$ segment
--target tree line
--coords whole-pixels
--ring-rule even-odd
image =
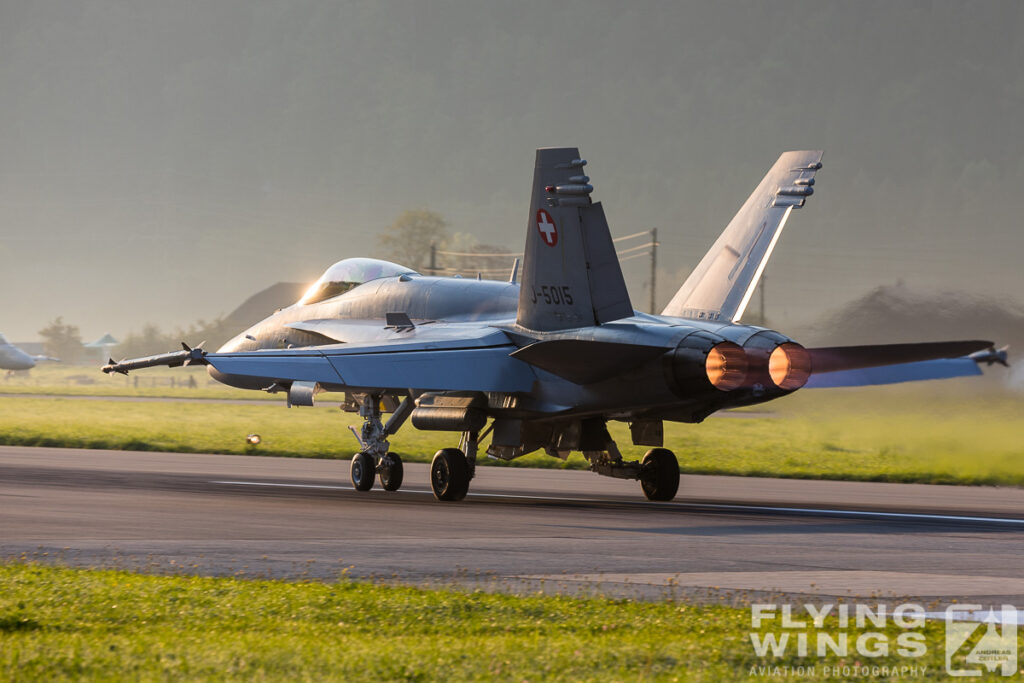
[[[507,248],[480,243],[470,234],[449,232],[449,223],[442,215],[427,209],[410,209],[399,214],[391,225],[383,229],[378,239],[380,256],[425,274],[475,276],[480,272],[485,279],[506,279],[514,259]],[[177,349],[183,341],[193,346],[203,342],[206,349],[216,349],[243,330],[222,316],[211,320],[200,319],[187,327],[163,328],[151,322],[125,335],[119,345],[113,348],[112,355],[118,358],[138,357]],[[81,361],[84,355],[84,346],[79,327],[64,321],[63,316],[59,316],[37,332],[43,340],[45,353],[72,364]],[[435,262],[430,262],[433,249]]]

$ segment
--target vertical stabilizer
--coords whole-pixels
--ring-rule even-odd
[[[517,319],[518,324],[528,329],[546,331],[598,325],[634,314],[601,203],[593,203],[590,197],[593,187],[584,171],[585,163],[576,148],[543,148],[537,150]]]
[[[661,315],[690,318],[739,322],[747,306],[784,226],[793,209],[802,207],[814,190],[816,172],[821,168],[822,151],[790,151],[782,154],[664,310]]]

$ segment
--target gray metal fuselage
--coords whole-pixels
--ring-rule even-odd
[[[27,370],[36,366],[36,358],[11,344],[4,338],[0,335],[0,369],[16,371],[21,370]]]
[[[598,415],[620,419],[664,419],[693,422],[721,408],[756,403],[790,393],[760,383],[741,391],[724,392],[696,381],[691,386],[674,371],[674,355],[686,339],[711,334],[742,346],[754,344],[762,337],[775,343],[789,339],[764,328],[714,321],[700,321],[637,313],[632,317],[600,325],[550,332],[529,331],[515,324],[521,286],[513,283],[445,277],[434,277],[412,274],[369,281],[338,297],[314,304],[297,304],[281,309],[224,344],[217,353],[249,352],[270,349],[298,349],[334,347],[339,344],[414,340],[419,332],[435,334],[439,327],[456,327],[462,335],[469,329],[499,330],[508,336],[510,353],[530,343],[557,340],[576,340],[630,345],[650,349],[641,363],[613,357],[617,370],[592,381],[572,381],[520,361],[509,359],[532,377],[531,389],[492,409],[492,413],[528,419],[551,417]],[[209,367],[211,377],[238,388],[265,389],[281,382],[281,378],[229,375]],[[343,337],[327,338],[311,331],[296,330],[287,325],[312,320],[348,321]],[[385,391],[404,394],[405,386],[357,386],[324,384],[327,391]],[[415,323],[415,329],[386,327],[385,320],[387,313],[404,313]]]

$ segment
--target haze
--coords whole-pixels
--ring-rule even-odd
[[[118,337],[151,321],[168,328],[227,313],[252,293],[279,281],[312,281],[334,260],[379,252],[375,234],[404,209],[422,207],[442,213],[456,231],[514,250],[522,249],[535,147],[579,145],[616,236],[659,227],[661,242],[658,300],[665,303],[782,150],[825,149],[816,195],[791,219],[766,273],[769,316],[780,329],[839,306],[877,285],[897,282],[1021,301],[1024,203],[1024,4],[1006,3],[620,2],[266,2],[1,2],[0,7],[0,330],[12,341],[27,340],[58,314],[80,327],[87,341],[109,331]],[[635,307],[647,308],[648,263],[635,258],[624,265]]]

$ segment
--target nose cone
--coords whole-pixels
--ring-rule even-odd
[[[0,349],[0,368],[8,370],[13,370],[17,371],[30,369],[36,366],[36,362],[32,357],[18,349],[11,348],[6,350]]]
[[[243,389],[258,390],[265,389],[276,381],[272,378],[255,377],[229,374],[220,372],[212,364],[207,367],[208,374],[217,381],[230,386]],[[254,338],[253,329],[251,328],[229,340],[218,349],[216,353],[231,353],[252,351],[260,349],[260,343]]]
[[[207,366],[207,371],[210,377],[219,382],[230,386],[242,389],[257,390],[265,389],[273,384],[274,380],[270,378],[256,377],[223,373],[219,371],[212,364]]]

